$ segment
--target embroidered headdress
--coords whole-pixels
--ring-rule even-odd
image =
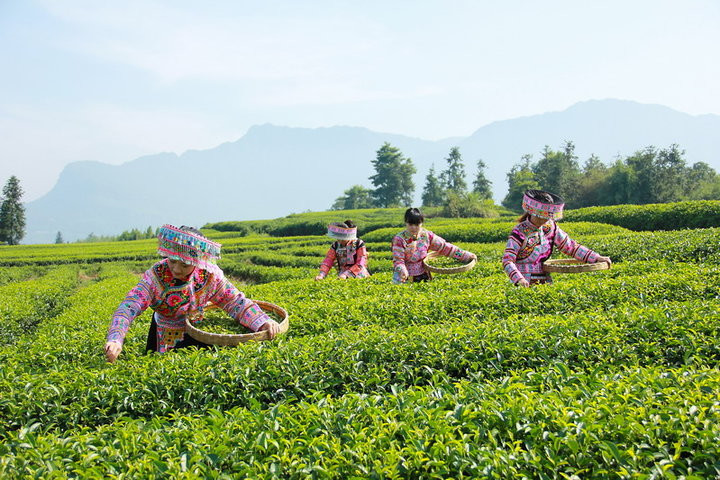
[[[547,219],[558,219],[562,218],[564,205],[564,200],[558,195],[552,193],[539,190],[527,190],[523,197],[522,207],[525,212],[535,216]]]
[[[357,238],[357,227],[349,227],[343,223],[335,222],[328,225],[328,231],[327,236],[339,240],[353,240]]]
[[[158,236],[158,252],[161,256],[180,261],[213,273],[219,272],[219,268],[215,263],[220,257],[220,251],[221,245],[206,238],[202,234],[196,233],[185,227],[178,228],[167,224],[160,229]]]

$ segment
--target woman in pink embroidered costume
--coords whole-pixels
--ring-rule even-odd
[[[522,206],[525,213],[518,219],[518,225],[511,231],[502,260],[504,269],[509,278],[514,284],[526,287],[536,284],[552,283],[551,274],[543,272],[543,264],[552,255],[554,246],[565,254],[587,263],[605,262],[611,265],[611,259],[595,252],[571,239],[554,221],[562,218],[564,203],[560,196],[539,190],[527,190],[524,195]]]
[[[418,208],[408,208],[405,213],[406,230],[395,236],[392,242],[393,270],[393,284],[405,283],[409,281],[429,281],[431,277],[430,272],[426,271],[423,262],[429,251],[436,251],[441,255],[454,258],[464,263],[476,258],[475,254],[463,250],[451,244],[429,230],[423,228],[424,216]]]
[[[184,226],[177,228],[166,224],[160,230],[158,252],[164,258],[146,271],[137,286],[131,290],[114,313],[108,332],[105,352],[108,361],[114,362],[121,352],[125,336],[133,320],[149,307],[154,311],[147,342],[147,350],[164,353],[170,349],[192,346],[208,346],[185,334],[185,317],[194,311],[200,311],[207,302],[215,304],[252,331],[267,330],[271,339],[278,333],[279,325],[260,309],[256,303],[248,299],[224,277],[223,271],[214,263],[220,256],[221,245],[206,238],[196,229]]]
[[[342,279],[351,278],[365,278],[370,276],[367,266],[368,256],[367,250],[363,241],[357,238],[357,229],[354,223],[347,219],[344,223],[333,223],[328,226],[328,231],[327,235],[335,240],[332,244],[320,266],[320,271],[314,280],[321,280],[325,278],[330,270],[335,266],[338,272],[338,278]]]

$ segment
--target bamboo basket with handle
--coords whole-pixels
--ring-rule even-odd
[[[225,334],[206,332],[192,324],[191,318],[187,317],[185,324],[187,333],[194,339],[207,344],[223,346],[235,346],[250,341],[262,341],[269,340],[269,335],[267,331],[260,331],[252,333],[242,334]],[[289,315],[285,309],[269,302],[261,301],[254,301],[263,311],[274,313],[281,317],[279,334],[285,333],[289,328]],[[209,310],[220,309],[219,307],[213,304],[209,304],[204,307],[205,311]],[[194,320],[202,314],[197,311],[192,319]]]
[[[543,271],[547,273],[579,273],[596,271],[610,269],[609,265],[605,262],[591,263],[587,263],[574,259],[551,259],[544,262],[543,267]]]
[[[474,267],[476,263],[476,259],[472,259],[469,263],[464,264],[457,267],[450,267],[444,268],[432,266],[429,262],[430,261],[441,256],[436,252],[431,250],[423,260],[423,264],[427,271],[434,273],[441,274],[455,274],[462,273],[466,272],[470,270]]]

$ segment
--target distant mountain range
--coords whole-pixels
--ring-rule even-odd
[[[418,201],[431,164],[439,173],[445,166],[445,159],[451,147],[458,146],[462,154],[470,185],[475,175],[477,159],[482,158],[488,166],[486,174],[492,182],[496,200],[500,201],[507,191],[506,172],[528,152],[537,159],[545,145],[559,150],[567,139],[573,141],[582,164],[593,152],[607,163],[650,145],[664,148],[675,142],[685,149],[688,163],[705,162],[720,171],[720,115],[691,116],[666,107],[618,100],[594,100],[575,104],[566,110],[490,123],[469,136],[433,141],[377,132],[358,127],[294,128],[270,125],[254,126],[243,137],[208,150],[186,152],[181,155],[163,153],[142,157],[118,166],[95,162],[76,162],[66,166],[53,189],[46,195],[26,205],[27,233],[22,243],[51,243],[59,230],[67,241],[83,238],[92,233],[99,235],[118,234],[124,230],[171,223],[200,226],[211,221],[272,218],[309,210],[326,210],[344,190],[357,183],[371,187],[368,177],[374,173],[371,163],[377,149],[385,142],[390,142],[413,160],[418,170],[415,180]]]

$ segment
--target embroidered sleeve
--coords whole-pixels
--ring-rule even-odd
[[[257,331],[270,319],[268,315],[262,311],[258,305],[251,300],[246,298],[234,285],[221,274],[212,280],[212,284],[208,286],[214,290],[209,299],[209,300],[216,305],[220,307],[232,317],[238,321],[244,326],[253,331]]]
[[[554,243],[563,253],[576,259],[588,263],[596,263],[600,255],[570,238],[568,234],[565,232],[556,224],[555,226]]]
[[[393,267],[394,271],[401,273],[405,275],[409,275],[405,262],[405,249],[404,240],[397,234],[393,239],[392,243],[392,247]]]
[[[430,240],[429,250],[438,252],[441,255],[453,258],[462,262],[468,262],[471,258],[470,253],[448,242],[438,235],[437,235],[432,232],[428,232]]]
[[[336,260],[336,254],[335,249],[331,247],[328,251],[325,257],[320,266],[320,275],[324,278],[332,268]]]
[[[507,242],[502,259],[503,269],[513,283],[517,283],[523,277],[516,265],[516,261],[518,253],[524,241],[524,239],[517,230],[513,230],[510,235]]]
[[[368,254],[367,249],[364,242],[360,241],[359,240],[358,244],[356,256],[357,262],[356,260],[356,265],[365,268],[367,267],[368,259]]]
[[[122,344],[133,320],[143,313],[151,303],[153,299],[159,297],[155,283],[152,278],[153,273],[151,268],[145,272],[141,280],[126,296],[114,313],[108,330],[107,341],[116,341]]]

